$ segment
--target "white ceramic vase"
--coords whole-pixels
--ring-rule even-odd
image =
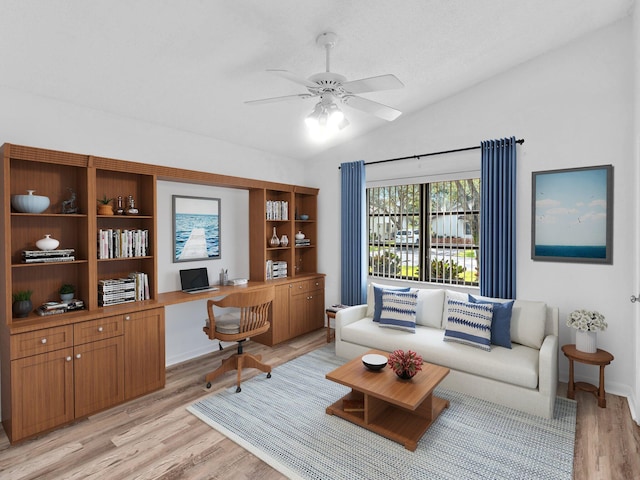
[[[52,239],[50,234],[46,234],[45,237],[35,242],[38,249],[43,250],[53,250],[57,248],[59,244],[59,241],[53,238]]]
[[[576,330],[576,350],[587,353],[596,353],[597,349],[597,332],[593,331]]]

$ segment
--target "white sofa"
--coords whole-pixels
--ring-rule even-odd
[[[511,349],[500,346],[491,345],[491,350],[487,351],[467,345],[443,340],[447,322],[447,309],[448,299],[468,301],[468,294],[442,289],[418,289],[415,333],[388,328],[382,328],[372,320],[374,308],[373,284],[369,284],[368,304],[349,307],[336,313],[335,346],[337,355],[348,360],[363,355],[367,350],[374,349],[390,352],[396,349],[413,350],[421,354],[425,362],[441,365],[450,368],[450,373],[442,383],[442,387],[547,418],[553,418],[558,378],[558,309],[542,302],[514,300],[511,322]],[[488,299],[473,295],[480,299],[505,302],[499,299]]]

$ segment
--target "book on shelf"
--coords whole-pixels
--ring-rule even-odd
[[[55,250],[25,250],[21,253],[23,258],[40,258],[72,256],[75,254],[75,249],[59,249]]]
[[[275,201],[267,200],[266,205],[266,220],[283,220],[285,221],[289,219],[288,211],[289,209],[289,201]]]
[[[41,257],[23,258],[23,263],[31,264],[34,263],[47,263],[66,262],[70,262],[75,261],[75,256],[50,256],[48,257]]]
[[[98,245],[98,259],[125,258],[139,257],[148,255],[149,241],[149,232],[145,229],[99,229],[97,237]]]
[[[44,303],[35,309],[36,313],[41,316],[54,315],[74,311],[86,309],[83,301],[78,299],[73,299],[68,302],[58,302],[52,301]]]

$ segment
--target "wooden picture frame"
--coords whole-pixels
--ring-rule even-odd
[[[221,259],[221,238],[220,234],[221,202],[219,198],[212,198],[172,195],[173,211],[173,263],[181,262],[217,259]]]
[[[599,166],[532,172],[532,217],[531,258],[537,261],[613,264],[613,165]]]

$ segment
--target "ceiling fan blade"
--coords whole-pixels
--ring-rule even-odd
[[[313,95],[307,94],[297,94],[293,95],[289,95],[262,99],[246,101],[243,103],[251,105],[257,105],[262,104],[271,103],[296,99],[306,99],[311,97]]]
[[[273,69],[268,69],[267,72],[272,73],[294,82],[310,88],[317,88],[319,85],[306,79],[298,76],[290,72],[285,70]]]
[[[355,94],[384,90],[404,88],[404,85],[398,78],[391,74],[383,75],[345,82],[341,85],[348,93]]]
[[[356,96],[348,95],[342,98],[343,103],[351,107],[365,112],[371,114],[388,121],[392,121],[399,117],[402,113],[401,111],[374,101]]]

